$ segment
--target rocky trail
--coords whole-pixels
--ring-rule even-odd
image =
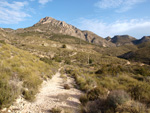
[[[74,79],[69,77],[67,77],[67,81],[63,81],[65,80],[59,75],[61,75],[59,71],[53,76],[53,78],[47,81],[44,81],[41,88],[39,93],[36,96],[36,100],[33,102],[28,102],[24,100],[24,99],[20,97],[10,108],[8,111],[12,113],[51,113],[51,109],[54,108],[59,108],[64,109],[64,110],[69,112],[70,113],[79,113],[80,105],[80,103],[79,98],[82,93],[78,90],[73,87],[74,81]],[[65,83],[69,84],[69,85],[71,88],[67,90],[68,89],[64,89],[64,85]]]

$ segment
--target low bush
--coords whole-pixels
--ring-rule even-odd
[[[40,58],[40,60],[51,65],[52,65],[52,60],[48,58],[44,57],[45,58]]]
[[[86,104],[89,100],[87,97],[86,93],[85,95],[81,95],[80,99],[79,99],[83,106],[87,105]]]
[[[138,74],[145,76],[150,76],[150,71],[148,66],[143,66],[141,67],[137,67],[133,70],[136,71],[133,73]]]
[[[57,62],[61,62],[62,60],[62,58],[61,57],[56,55],[53,59],[54,60]]]
[[[75,79],[77,84],[80,90],[81,89],[82,91],[86,91],[89,90],[89,87],[87,83],[86,84],[86,79],[80,76],[75,76]]]
[[[69,64],[70,65],[71,64],[71,60],[69,59],[65,59],[65,64]]]
[[[0,43],[5,44],[6,44],[5,40],[0,40]]]
[[[34,91],[30,90],[23,90],[22,94],[25,99],[29,101],[33,101],[35,99],[35,95],[36,93]]]
[[[102,67],[102,68],[96,71],[95,74],[101,74],[105,75],[108,74],[114,76],[116,76],[123,71],[122,67],[120,65],[116,66],[118,65],[105,65],[103,66]]]
[[[81,109],[83,113],[113,113],[110,107],[109,110],[112,112],[108,112],[108,107],[106,101],[106,99],[101,99],[103,98],[92,101],[88,101],[86,105],[81,108],[83,109]]]
[[[93,101],[89,101],[85,104],[87,105],[82,106],[82,109],[81,109],[83,113],[149,113],[145,105],[138,102],[132,101],[131,100],[126,102],[123,104],[117,104],[117,107],[113,108],[115,107],[111,106],[110,105],[108,102],[108,98],[100,98],[98,99]]]
[[[129,113],[150,113],[146,110],[146,106],[143,104],[138,102],[132,101],[127,104],[118,106],[115,110],[116,112],[121,113],[126,113],[124,112]]]
[[[91,101],[98,99],[101,95],[102,96],[106,95],[106,92],[104,88],[100,87],[97,87],[87,92],[87,98]]]
[[[62,46],[62,48],[66,48],[67,47],[64,43]]]
[[[111,92],[110,93],[108,96],[107,101],[110,107],[116,108],[118,105],[121,105],[125,103],[131,99],[130,97],[125,91],[121,90],[115,90]]]
[[[138,83],[132,86],[130,86],[129,91],[131,95],[131,97],[135,100],[137,100],[145,103],[150,102],[150,88],[149,84],[145,83]]]
[[[18,96],[17,87],[15,88],[12,87],[14,86],[7,84],[9,83],[5,80],[0,79],[0,109],[4,107],[7,107],[12,104],[12,103],[17,96]]]

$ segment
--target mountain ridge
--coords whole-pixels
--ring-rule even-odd
[[[109,36],[104,39],[106,40],[113,43],[117,46],[130,45],[136,45],[141,44],[146,42],[150,42],[150,36],[144,36],[140,39],[136,39],[136,38],[129,35],[115,35],[115,36],[111,38],[110,36],[109,38]]]
[[[76,27],[66,23],[67,22],[57,20],[51,17],[46,17],[41,19],[39,19],[41,20],[32,26],[27,28],[19,29],[18,28],[15,32],[19,33],[35,31],[36,32],[45,32],[49,34],[50,35],[54,33],[55,34],[60,34],[73,36],[88,42],[91,43],[93,43],[100,46],[105,47],[111,47],[116,45],[112,43],[105,40],[105,39],[90,31],[85,30],[81,30],[77,28]]]
[[[16,30],[15,30],[8,28],[0,28],[3,30],[7,32],[10,32],[15,34],[18,33],[33,32],[37,32],[45,34],[47,34],[49,38],[50,37],[54,34],[59,34],[72,36],[88,42],[94,44],[98,45],[102,47],[112,47],[126,45],[135,45],[140,44],[144,42],[149,42],[150,40],[149,36],[144,36],[140,39],[135,39],[137,38],[127,35],[116,35],[113,37],[112,38],[108,36],[109,37],[104,38],[90,31],[86,30],[81,30],[74,26],[66,23],[66,22],[54,19],[55,18],[50,17],[46,17],[39,20],[39,21],[32,26],[30,27],[24,28],[20,28]]]

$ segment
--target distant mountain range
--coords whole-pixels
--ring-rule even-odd
[[[50,17],[44,17],[46,18],[42,18],[39,22],[35,24],[31,27],[30,27],[23,29],[18,29],[14,32],[20,33],[25,32],[37,31],[35,32],[44,32],[48,34],[50,36],[52,36],[54,34],[60,34],[72,36],[79,38],[86,41],[90,43],[96,44],[100,46],[107,47],[115,46],[116,45],[112,43],[107,41],[101,37],[97,35],[90,31],[83,31],[73,26],[68,24],[63,21],[60,21]]]
[[[141,44],[145,42],[150,42],[150,36],[144,36],[140,39],[135,39],[137,38],[127,35],[117,35],[112,38],[110,37],[106,37],[105,39],[110,42],[114,43],[116,46],[129,45],[134,45]]]
[[[117,35],[112,38],[110,37],[106,37],[105,39],[100,36],[99,36],[94,33],[90,31],[85,30],[83,31],[71,25],[64,22],[65,21],[60,21],[55,19],[51,17],[47,17],[43,18],[37,23],[30,27],[26,28],[19,29],[15,30],[9,28],[5,29],[4,30],[8,32],[18,33],[33,32],[46,33],[48,36],[49,37],[53,36],[53,34],[59,34],[73,36],[85,41],[98,45],[102,47],[110,47],[126,45],[135,45],[140,44],[144,42],[149,42],[150,40],[150,36],[145,36],[142,38],[138,40],[135,38],[131,36],[127,35]]]

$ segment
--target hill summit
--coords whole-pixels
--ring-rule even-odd
[[[133,44],[132,40],[133,41],[137,39],[133,37],[128,35],[118,35],[114,36],[111,40],[111,42],[116,44],[117,46],[124,45],[132,45]]]

